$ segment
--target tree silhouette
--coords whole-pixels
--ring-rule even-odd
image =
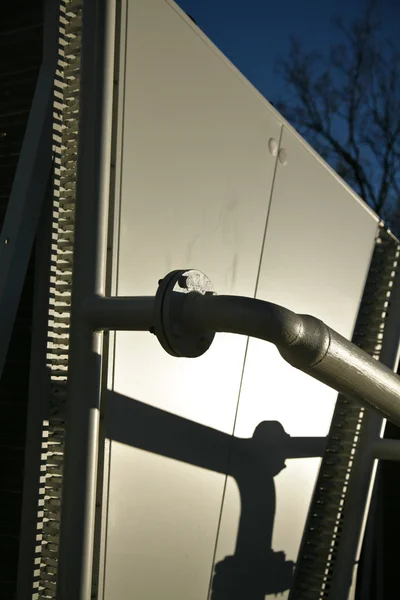
[[[365,7],[362,16],[346,26],[341,19],[336,19],[335,23],[341,43],[334,44],[325,55],[314,52],[306,52],[298,41],[292,37],[290,51],[286,59],[278,63],[278,70],[286,85],[285,97],[275,104],[282,113],[337,172],[387,223],[396,234],[400,233],[400,54],[392,41],[383,38],[376,2],[369,2]]]

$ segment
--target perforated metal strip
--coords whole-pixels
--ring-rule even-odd
[[[82,19],[82,3],[75,0],[62,0],[60,5],[58,61],[54,89],[53,123],[54,155],[54,184],[51,262],[50,305],[48,324],[47,364],[50,385],[48,420],[44,424],[43,434],[41,480],[38,521],[37,551],[33,592],[33,598],[44,599],[56,599],[59,532],[65,427],[64,415],[66,387],[68,370],[70,307],[72,280],[75,209],[76,163],[77,159]]]
[[[304,534],[302,546],[296,568],[294,585],[290,596],[290,600],[330,600],[330,588],[338,552],[340,548],[341,535],[344,525],[344,511],[348,486],[352,476],[354,460],[363,431],[363,424],[365,412],[359,405],[339,395],[332,420],[325,454],[323,458]],[[381,228],[376,244],[353,337],[354,343],[379,360],[394,278],[400,276],[400,245],[388,232]]]

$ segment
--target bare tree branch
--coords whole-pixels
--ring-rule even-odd
[[[393,44],[382,42],[376,0],[370,0],[366,6],[363,16],[347,26],[338,19],[336,23],[343,42],[333,46],[327,56],[305,52],[298,41],[293,38],[287,59],[279,63],[279,71],[287,85],[288,92],[283,101],[275,103],[288,119],[355,190],[381,215],[400,214],[400,55]]]

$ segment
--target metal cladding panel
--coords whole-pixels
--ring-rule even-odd
[[[281,124],[263,99],[213,50],[177,8],[161,0],[136,0],[128,5],[125,73],[121,183],[116,288],[117,295],[154,295],[158,279],[176,268],[192,267],[205,271],[219,292],[254,297],[276,159],[269,151],[269,138],[280,139]],[[117,333],[115,343],[112,390],[109,394],[106,415],[107,436],[111,439],[104,592],[105,598],[168,598],[192,600],[206,599],[210,582],[229,453],[247,341],[241,336],[219,335],[206,355],[196,360],[176,359],[166,354],[154,337],[146,333]]]
[[[287,163],[277,161],[269,151],[269,139],[281,140],[282,125],[277,114],[172,3],[161,0],[136,0],[129,2],[126,17],[126,45],[121,61],[123,107],[117,146],[113,293],[121,296],[154,295],[158,279],[176,268],[197,268],[208,274],[218,293],[262,298],[320,318],[347,337],[351,336],[374,243],[378,221],[292,131],[284,129],[281,144],[287,155]],[[287,559],[295,562],[320,460],[323,438],[327,434],[336,393],[286,365],[271,345],[251,339],[242,383],[247,339],[220,333],[205,356],[195,360],[170,358],[149,333],[117,333],[112,350],[105,421],[108,440],[105,489],[107,510],[103,532],[104,583],[103,598],[205,600],[212,580],[211,600],[257,599],[289,589],[293,566],[275,552],[284,551]]]
[[[250,506],[246,508],[240,500],[235,480],[228,479],[216,558],[217,572],[223,580],[228,570],[228,556],[248,556],[235,562],[236,569],[246,568],[251,575],[243,584],[242,597],[255,598],[274,597],[274,593],[283,592],[286,598],[291,582],[291,572],[284,560],[296,560],[319,466],[323,439],[328,432],[337,394],[329,388],[288,365],[280,356],[275,347],[252,338],[249,344],[234,434],[236,438],[250,438],[258,425],[264,422],[264,431],[275,432],[275,442],[270,453],[263,445],[255,455],[258,465],[259,491],[264,497],[262,503],[256,493],[247,495]],[[287,165],[278,161],[264,248],[257,297],[282,305],[298,313],[310,314],[319,318],[347,338],[351,337],[377,233],[377,218],[366,208],[295,134],[284,127],[281,144],[287,156]],[[231,470],[243,460],[241,456],[233,454]],[[242,522],[242,537],[236,536],[237,524]],[[290,441],[283,435],[281,427],[292,437]],[[246,515],[252,508],[253,516],[245,522]],[[257,571],[257,564],[263,570],[264,576]],[[276,552],[284,552],[286,556],[277,556]],[[270,488],[274,479],[275,491]]]

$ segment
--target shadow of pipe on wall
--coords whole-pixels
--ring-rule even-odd
[[[322,456],[327,438],[294,438],[287,434],[279,422],[264,421],[257,426],[251,439],[237,438],[108,390],[106,409],[108,413],[106,436],[112,440],[140,449],[228,476],[233,477],[238,485],[241,501],[241,511],[235,553],[226,557],[215,565],[210,584],[210,600],[264,600],[266,595],[281,593],[291,588],[293,575],[294,563],[286,560],[284,552],[275,552],[272,548],[272,538],[276,506],[274,478],[285,468],[285,460],[291,459]]]

